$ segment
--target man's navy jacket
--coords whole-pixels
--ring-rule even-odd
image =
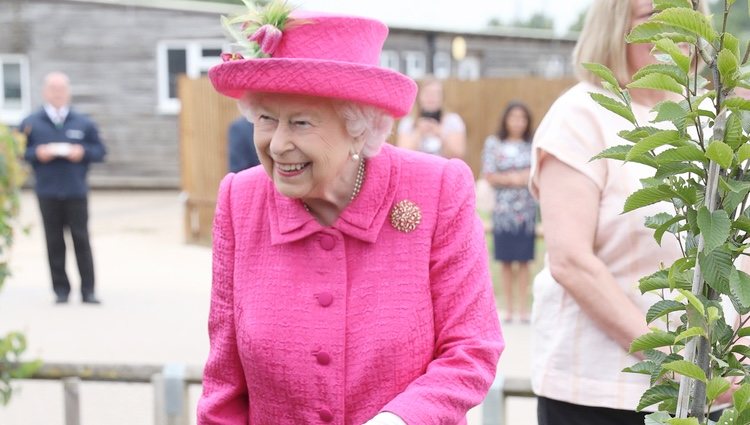
[[[77,199],[86,197],[88,190],[86,178],[90,162],[102,162],[106,154],[105,148],[101,141],[95,124],[87,117],[71,109],[62,125],[56,126],[48,116],[42,107],[22,121],[18,129],[27,135],[27,145],[25,153],[25,159],[32,164],[35,174],[35,187],[37,195],[42,198],[67,199]],[[65,142],[82,145],[85,152],[83,159],[78,164],[65,158],[56,158],[46,163],[42,163],[37,159],[35,151],[39,145],[57,142]]]

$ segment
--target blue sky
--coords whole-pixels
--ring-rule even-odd
[[[346,0],[296,0],[296,4],[305,9],[370,16],[382,20],[390,25],[429,27],[472,30],[481,30],[491,18],[496,17],[505,22],[513,21],[517,18],[524,19],[541,10],[546,10],[548,15],[554,18],[557,32],[562,33],[575,21],[580,11],[590,4],[591,0]]]

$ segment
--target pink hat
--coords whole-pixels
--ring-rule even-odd
[[[247,91],[297,94],[348,100],[378,107],[398,118],[408,114],[414,101],[417,89],[415,82],[402,74],[379,66],[380,53],[389,29],[379,21],[361,17],[293,11],[281,29],[271,24],[262,25],[247,40],[257,43],[254,48],[266,57],[245,59],[238,55],[224,55],[225,62],[209,69],[210,80],[218,92],[233,98],[239,98]]]

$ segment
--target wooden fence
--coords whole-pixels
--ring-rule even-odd
[[[65,425],[81,425],[81,405],[80,388],[83,382],[100,382],[142,384],[150,384],[153,390],[154,410],[154,425],[189,425],[194,415],[190,408],[189,386],[202,384],[202,368],[178,363],[171,363],[164,365],[108,364],[84,364],[46,363],[31,376],[23,379],[50,381],[61,381],[63,389],[64,421]],[[524,378],[506,378],[501,375],[497,375],[482,405],[481,425],[506,425],[507,414],[506,403],[508,397],[520,397],[531,398],[535,397],[529,380]]]
[[[217,94],[206,78],[192,80],[183,77],[178,83],[178,91],[182,106],[180,122],[181,181],[185,200],[185,232],[188,243],[210,244],[210,234],[218,184],[227,171],[227,130],[231,121],[239,116],[235,101]],[[515,79],[488,79],[472,81],[446,80],[444,89],[446,108],[459,113],[466,123],[468,140],[466,159],[477,177],[481,166],[481,152],[485,138],[496,131],[500,115],[508,102],[512,100],[520,100],[528,104],[532,112],[534,123],[538,123],[553,101],[565,90],[574,84],[574,80],[548,80],[537,78],[519,78]]]

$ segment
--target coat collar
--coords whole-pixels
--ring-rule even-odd
[[[387,218],[395,196],[400,174],[400,162],[395,154],[395,148],[385,143],[379,154],[367,160],[366,173],[360,193],[342,212],[338,219],[329,228],[317,222],[311,214],[307,212],[300,200],[284,196],[278,192],[269,178],[268,183],[271,187],[268,204],[271,235],[271,241],[273,245],[292,242],[328,228],[335,229],[348,236],[370,243],[374,242]]]

